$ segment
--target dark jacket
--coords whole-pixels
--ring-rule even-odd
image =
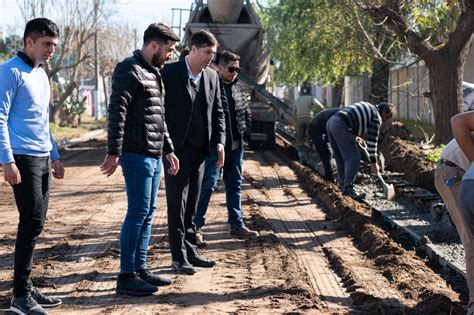
[[[161,72],[166,92],[165,102],[166,114],[166,120],[170,135],[176,150],[181,150],[184,145],[189,128],[192,111],[191,86],[188,74],[185,60],[183,60],[165,65]],[[201,80],[204,80],[204,90],[207,109],[207,115],[206,124],[208,144],[206,146],[206,154],[210,153],[210,147],[220,143],[224,145],[226,141],[225,128],[225,121],[224,114],[221,102],[221,93],[219,80],[217,72],[209,68],[203,70]]]
[[[312,120],[309,127],[308,133],[311,138],[315,141],[315,139],[324,139],[325,142],[328,142],[326,124],[327,126],[327,122],[330,118],[341,110],[341,108],[326,108],[318,113]]]
[[[246,90],[237,79],[231,83],[231,87],[232,95],[230,96],[226,95],[226,98],[233,97],[235,104],[237,127],[240,135],[240,140],[244,140],[246,141],[250,140],[251,130],[251,112],[249,104],[249,95]],[[232,130],[233,125],[228,129]],[[229,141],[229,136],[227,136],[227,141]],[[233,121],[229,118],[229,122]],[[230,108],[229,110],[229,116],[230,114]],[[237,140],[236,138],[232,140]]]
[[[125,59],[117,65],[113,73],[112,90],[108,112],[108,154],[120,155],[122,151],[140,153],[147,155],[159,157],[162,153],[167,154],[174,150],[165,120],[165,109],[164,105],[165,93],[163,84],[158,69],[149,65],[137,49],[132,56]]]
[[[228,102],[227,97],[225,92],[223,80],[220,77],[219,79],[221,94],[221,102],[223,110],[225,121],[226,146],[225,144],[226,149],[228,149],[231,147],[233,139],[231,126],[231,122]]]

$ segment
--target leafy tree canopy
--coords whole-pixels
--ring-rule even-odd
[[[14,56],[17,52],[17,51],[22,49],[23,47],[23,42],[22,38],[18,35],[10,35],[10,36],[3,38],[5,39],[0,38],[0,62],[8,59]]]
[[[397,38],[395,34],[384,26],[375,24],[371,18],[360,9],[361,5],[377,5],[384,1],[361,1],[295,0],[290,1],[270,0],[265,8],[260,7],[259,14],[263,24],[267,30],[272,51],[272,57],[277,64],[276,78],[277,82],[293,84],[308,80],[320,80],[326,83],[337,82],[345,76],[363,73],[371,73],[375,61],[395,62],[408,51]],[[411,27],[419,36],[435,45],[445,42],[449,31],[454,29],[460,12],[459,1],[447,0],[443,1],[427,0],[403,1],[402,12]]]

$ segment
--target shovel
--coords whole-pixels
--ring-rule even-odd
[[[383,192],[386,200],[393,200],[395,197],[395,189],[393,185],[394,184],[387,184],[382,177],[379,171],[378,173],[378,170],[376,175],[383,187]],[[366,142],[362,139],[357,137],[356,141],[357,143],[363,151],[368,160],[370,160],[369,155],[367,150],[367,146]]]
[[[384,180],[379,172],[377,172],[377,177],[380,181],[383,187],[383,191],[384,195],[387,200],[393,200],[395,197],[395,190],[393,184],[387,184]]]

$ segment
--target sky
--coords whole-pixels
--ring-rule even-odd
[[[162,22],[171,26],[172,18],[172,8],[190,9],[194,0],[117,0],[117,4],[113,6],[117,10],[117,15],[113,17],[119,21],[123,21],[132,27],[137,29],[138,33],[142,33],[150,23],[157,22]],[[3,36],[14,33],[18,34],[22,34],[24,27],[24,21],[17,3],[25,0],[0,0],[0,33],[3,33]],[[188,13],[183,13],[183,27],[188,18]],[[177,12],[174,20],[176,26],[178,23],[179,16]],[[57,1],[62,1],[66,2],[67,0],[54,0]]]

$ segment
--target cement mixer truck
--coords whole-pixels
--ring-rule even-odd
[[[252,125],[252,131],[250,147],[255,148],[272,149],[275,144],[275,123],[278,118],[292,123],[293,118],[289,106],[268,92],[265,87],[268,77],[270,66],[269,49],[265,32],[249,0],[208,0],[206,4],[201,0],[195,0],[190,15],[189,20],[185,27],[184,43],[189,46],[190,38],[194,32],[204,29],[213,33],[219,43],[216,60],[222,50],[229,50],[241,56],[240,64],[242,71],[239,75],[239,80],[248,88],[251,95]]]

